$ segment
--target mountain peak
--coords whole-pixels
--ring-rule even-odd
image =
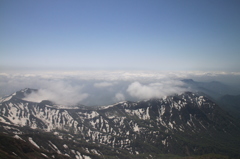
[[[27,88],[23,89],[17,92],[23,92],[29,94],[33,92],[38,91],[38,89]]]
[[[36,89],[27,88],[23,89],[14,93],[14,96],[17,98],[22,99],[26,97],[28,95],[34,92],[35,92],[39,91]]]

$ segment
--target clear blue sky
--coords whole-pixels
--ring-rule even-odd
[[[0,67],[3,69],[13,68],[50,69],[123,69],[172,70],[229,71],[240,71],[240,0],[88,0],[82,1],[41,0],[37,1],[27,0],[2,0],[0,3]]]

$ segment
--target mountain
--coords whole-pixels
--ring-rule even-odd
[[[240,128],[236,120],[203,94],[198,93],[186,92],[182,94],[136,102],[132,102],[126,101],[107,106],[95,107],[80,106],[74,107],[64,107],[56,105],[50,101],[32,102],[24,100],[26,95],[37,90],[29,89],[24,89],[6,97],[0,99],[0,158],[79,158],[83,159],[96,158],[169,158],[189,156],[196,156],[208,154],[214,158],[222,158],[226,157],[239,158],[240,140],[239,134]]]
[[[191,79],[183,79],[182,82],[183,82],[189,87],[193,90],[197,91],[202,92],[210,96],[216,100],[222,96],[227,94],[236,95],[240,93],[240,92],[239,88],[234,87],[217,81],[205,82],[198,82]]]
[[[221,96],[218,100],[218,102],[221,106],[221,107],[229,112],[234,116],[240,120],[240,95],[223,95],[225,96]]]
[[[183,82],[191,89],[195,91],[202,92],[203,92],[210,98],[216,102],[221,108],[227,111],[233,116],[236,118],[240,119],[240,90],[238,86],[236,86],[234,87],[217,81],[205,82],[198,82],[191,79],[183,79],[182,82]]]

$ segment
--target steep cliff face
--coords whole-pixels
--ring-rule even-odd
[[[189,92],[179,95],[170,96],[159,99],[154,99],[137,102],[122,102],[107,106],[97,107],[88,107],[84,106],[74,107],[66,107],[55,105],[49,101],[43,101],[39,103],[31,102],[24,100],[24,95],[38,90],[25,89],[0,100],[0,119],[2,132],[6,133],[26,141],[38,148],[48,151],[42,153],[49,157],[54,156],[50,151],[66,157],[77,158],[103,158],[107,156],[118,158],[124,157],[131,158],[138,156],[155,158],[161,154],[173,154],[185,156],[190,155],[196,155],[210,153],[220,153],[234,156],[238,156],[238,150],[240,147],[238,133],[240,132],[235,120],[204,95]],[[46,139],[46,133],[51,136]],[[40,135],[43,140],[38,140]]]

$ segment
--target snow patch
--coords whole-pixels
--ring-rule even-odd
[[[133,128],[133,129],[135,132],[139,132],[139,128],[137,124],[136,122]]]
[[[59,150],[56,145],[55,145],[50,141],[48,142],[52,145],[49,145],[56,151],[57,151],[58,154],[62,154]]]
[[[35,143],[31,137],[28,138],[28,139],[30,142],[32,144],[39,149],[41,148]]]
[[[170,121],[168,124],[171,128],[172,129],[173,129],[173,125]]]
[[[8,122],[4,119],[4,118],[0,117],[0,122],[7,124],[12,124]]]
[[[76,158],[77,159],[86,159],[82,157],[80,153],[80,152],[77,151],[75,156]]]
[[[62,146],[66,149],[68,149],[68,146],[65,144]]]
[[[8,101],[13,97],[11,96],[7,96],[9,97],[1,98],[0,97],[0,102],[4,102]]]
[[[100,156],[101,154],[96,151],[98,150],[92,149],[91,152]]]
[[[125,112],[132,116],[136,115],[137,116],[141,119],[146,120],[150,119],[149,111],[149,107],[148,106],[146,110],[143,108],[137,109],[135,110],[125,109]]]
[[[84,159],[91,159],[91,157],[84,155],[83,154]]]
[[[41,153],[44,157],[48,158],[48,156],[46,154],[42,153]]]
[[[104,106],[100,106],[99,109],[101,110],[110,108],[116,106],[116,105],[125,103],[125,101],[121,101],[123,102],[119,102],[112,105]]]
[[[14,135],[13,138],[21,140],[25,142],[27,142],[20,137],[21,136],[16,135]]]
[[[163,141],[162,139],[162,144],[165,145],[166,145],[166,139],[164,139]]]

